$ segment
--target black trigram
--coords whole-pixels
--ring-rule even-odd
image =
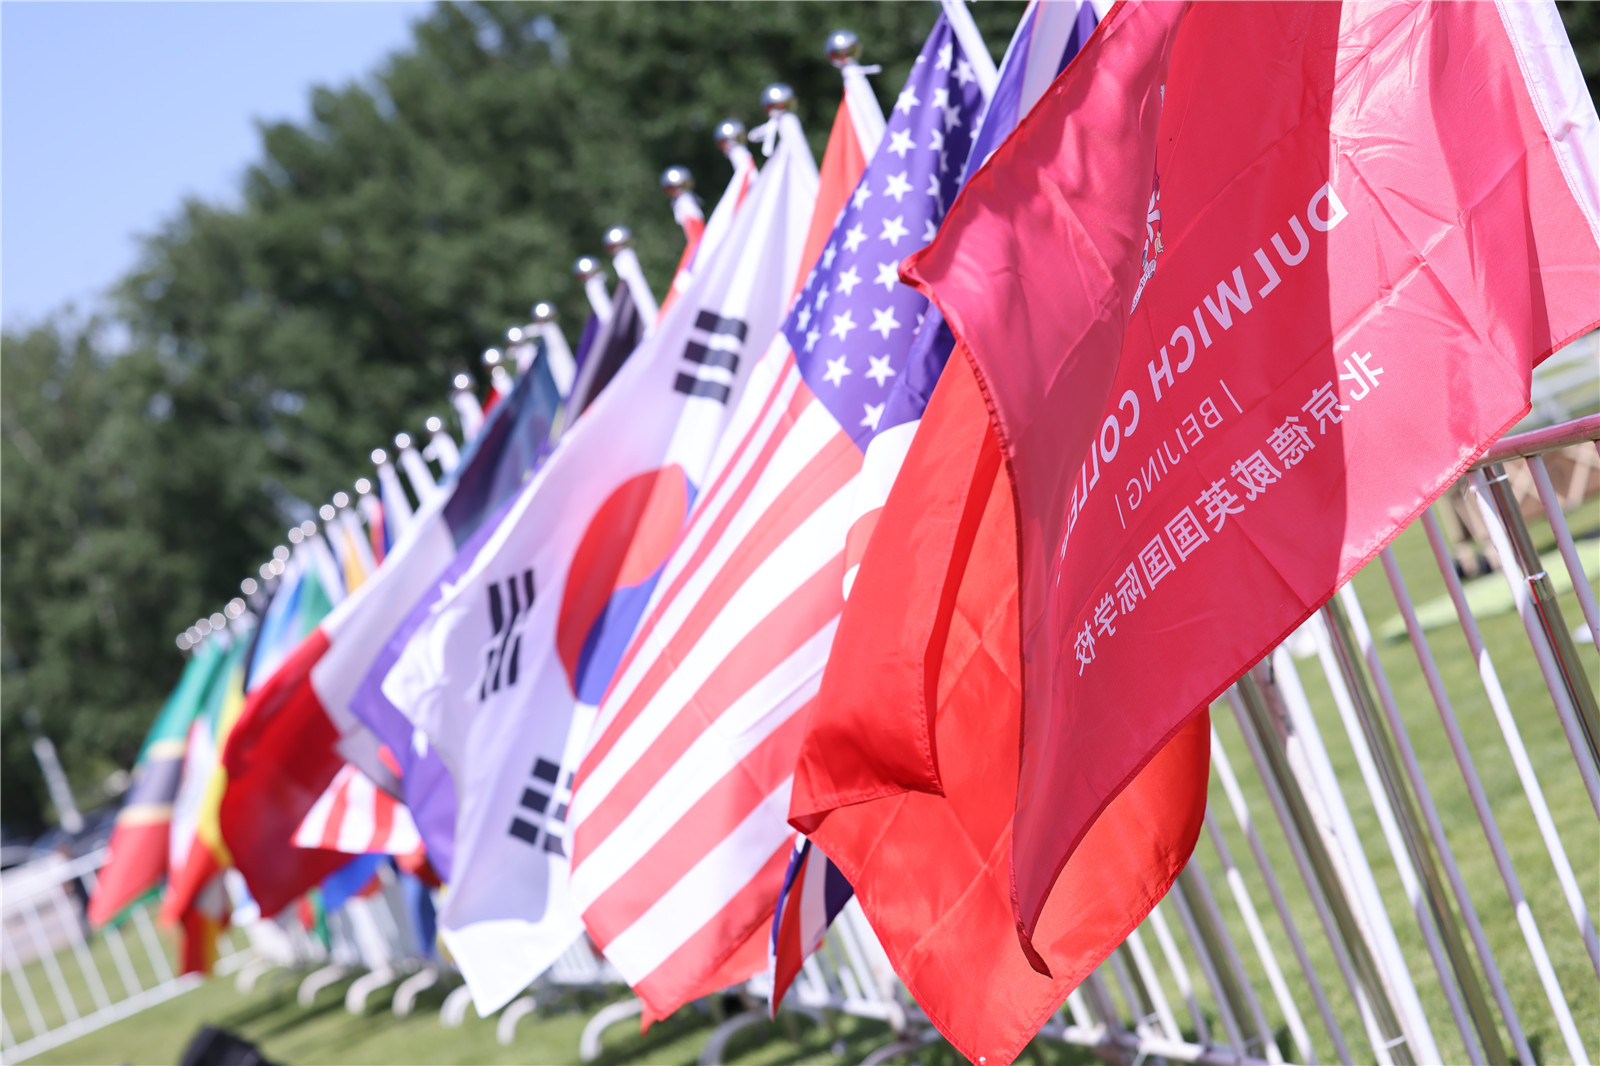
[[[730,382],[738,367],[740,350],[747,332],[747,324],[737,319],[725,318],[709,311],[701,311],[696,319],[695,332],[705,334],[705,340],[690,339],[683,354],[687,368],[678,374],[674,384],[675,390],[691,396],[707,397],[723,404],[727,403],[731,394]]]
[[[518,575],[488,586],[489,611],[493,634],[485,653],[485,663],[480,685],[480,702],[490,695],[515,684],[518,678],[520,651],[520,623],[533,606],[535,591],[534,572],[529,568]]]
[[[509,833],[532,846],[540,846],[541,828],[543,851],[565,857],[562,831],[570,802],[573,776],[569,771],[563,787],[557,787],[560,770],[559,765],[540,756],[536,761],[529,781],[523,791],[519,804],[519,814],[513,818]]]

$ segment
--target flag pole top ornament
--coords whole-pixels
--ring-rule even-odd
[[[442,431],[444,427],[443,421],[438,415],[429,415],[424,424],[426,430],[431,434],[436,434]]]
[[[316,533],[318,528],[315,520],[308,518],[301,523],[299,528],[304,536],[308,537],[312,536]]]
[[[514,345],[520,343],[524,338],[524,331],[522,327],[514,325],[507,329],[506,334],[506,340],[508,345]]]
[[[851,65],[859,64],[861,45],[858,35],[853,31],[846,29],[839,29],[832,32],[827,39],[825,49],[828,58],[832,65],[841,70]]]
[[[487,369],[491,369],[502,364],[503,359],[503,355],[500,349],[491,347],[484,350],[481,357],[483,366]]]
[[[197,620],[193,628],[198,631],[199,635],[203,637],[210,634],[212,628],[208,619],[203,617]]]
[[[186,651],[190,649],[192,645],[186,631],[178,634],[175,640],[176,645],[180,651]]]
[[[615,256],[624,249],[633,247],[634,240],[633,235],[629,227],[618,225],[607,229],[603,238],[604,246],[608,255]]]
[[[324,522],[329,522],[333,520],[338,512],[332,504],[323,504],[320,508],[318,513]]]
[[[548,301],[539,301],[533,305],[530,312],[533,324],[540,325],[556,322],[559,317],[559,312],[555,305]]]
[[[727,118],[718,123],[715,132],[715,137],[718,148],[725,154],[729,153],[736,147],[744,144],[747,136],[747,131],[744,123],[736,118]]]
[[[349,505],[349,497],[347,493],[340,491],[334,494],[331,500],[334,507],[342,509]]]
[[[220,631],[226,627],[227,619],[225,615],[221,612],[214,612],[208,619],[213,630]]]
[[[257,592],[259,587],[255,578],[247,577],[240,582],[240,591],[246,596],[252,596]]]
[[[694,180],[691,172],[686,166],[674,165],[664,169],[660,177],[660,186],[670,199],[675,200],[684,193],[692,191],[694,187]]]
[[[373,465],[377,466],[381,466],[389,460],[385,449],[381,448],[374,448],[370,456]]]
[[[397,449],[402,451],[410,447],[412,443],[412,439],[408,433],[402,431],[396,434],[394,440],[394,444]]]
[[[473,381],[469,373],[462,372],[456,374],[453,379],[453,391],[459,393],[467,393],[472,391]],[[381,451],[381,449],[375,451],[374,455]],[[376,463],[381,461],[375,458],[374,461]]]
[[[300,527],[296,526],[287,531],[287,537],[292,545],[297,545],[303,541],[305,536]]]
[[[765,87],[761,94],[761,105],[769,118],[780,112],[793,112],[795,104],[795,90],[785,82],[774,82]]]
[[[585,255],[579,257],[574,264],[573,270],[576,277],[582,282],[603,274],[604,268],[598,259],[592,256]]]
[[[289,548],[280,544],[274,548],[272,553],[273,561],[281,563],[286,563],[291,554]],[[295,539],[290,536],[291,542]]]
[[[242,598],[236,597],[229,601],[225,607],[223,612],[228,620],[232,620],[236,619],[242,615],[246,608],[245,602]]]

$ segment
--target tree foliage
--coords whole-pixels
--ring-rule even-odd
[[[368,451],[446,407],[447,383],[541,299],[556,301],[572,334],[587,308],[569,270],[578,254],[596,253],[607,225],[629,224],[651,283],[661,292],[683,244],[656,179],[667,164],[688,165],[711,200],[731,175],[711,132],[728,115],[757,125],[761,87],[779,79],[791,84],[819,159],[842,88],[821,50],[828,31],[843,26],[858,31],[881,98],[890,106],[939,10],[933,3],[476,3],[438,6],[414,26],[412,43],[358,83],[312,91],[309,120],[261,125],[259,151],[234,208],[190,200],[147,242],[139,265],[117,290],[117,318],[132,342],[114,358],[95,342],[104,323],[65,320],[3,337],[3,470],[3,760],[0,801],[8,826],[37,826],[48,809],[22,717],[30,711],[54,740],[85,801],[108,769],[127,764],[182,664],[171,637],[225,602],[306,509],[366,472]],[[997,59],[1021,13],[1021,3],[982,3],[974,12]]]

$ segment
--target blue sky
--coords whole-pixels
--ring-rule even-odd
[[[258,153],[256,119],[305,118],[311,86],[361,79],[410,39],[409,26],[429,10],[426,3],[42,3],[0,2],[0,322],[17,329],[72,301],[81,313],[97,307],[100,294],[137,260],[137,234],[153,232],[187,194],[215,202],[234,202],[244,168]]]

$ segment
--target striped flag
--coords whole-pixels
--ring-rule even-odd
[[[853,896],[853,890],[846,878],[809,839],[797,834],[794,848],[774,912],[768,964],[772,977],[769,993],[769,1015],[775,1017],[778,1007],[805,960],[821,945],[828,929]]]
[[[467,571],[442,594],[382,683],[383,693],[417,727],[463,787],[456,822],[451,886],[439,927],[483,1014],[499,1008],[569,947],[583,929],[569,898],[567,818],[575,753],[681,529],[757,359],[776,333],[800,266],[805,227],[816,199],[817,173],[797,118],[783,114],[777,150],[739,211],[725,244],[595,402],[571,426]]]
[[[806,710],[815,694],[841,609],[844,548],[863,451],[879,428],[885,399],[904,362],[926,302],[897,279],[900,259],[930,239],[958,181],[984,97],[958,36],[943,16],[934,27],[891,114],[881,146],[863,173],[842,174],[814,270],[795,299],[781,336],[760,363],[696,510],[668,562],[651,607],[607,694],[576,782],[573,888],[591,934],[656,1016],[760,969],[793,835],[786,823],[791,777]]]
[[[381,854],[410,855],[421,850],[422,840],[411,814],[402,803],[354,766],[347,763],[307,814],[296,833],[293,843],[302,848],[317,848],[351,854],[377,853]],[[393,766],[393,758],[385,747],[381,752]]]

